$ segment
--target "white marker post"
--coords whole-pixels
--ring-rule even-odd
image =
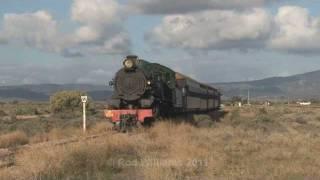
[[[88,97],[86,96],[81,96],[81,98],[83,105],[83,131],[86,132],[86,103],[88,99]]]

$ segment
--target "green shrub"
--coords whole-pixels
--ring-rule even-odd
[[[267,115],[259,115],[256,120],[256,123],[272,123],[275,121],[272,119],[273,118]]]
[[[17,107],[15,111],[15,114],[18,115],[38,115],[39,113],[37,108],[29,106],[24,106],[22,107]]]
[[[82,111],[82,105],[81,96],[87,95],[83,92],[77,91],[60,91],[62,92],[57,92],[57,93],[50,97],[50,104],[51,112],[54,113],[63,113],[67,112],[78,113]],[[91,98],[90,97],[87,103],[87,108],[88,112],[94,112],[93,104],[91,100]]]
[[[298,116],[295,121],[296,122],[300,124],[307,124],[308,123],[306,119],[304,117],[300,116]]]
[[[15,105],[20,103],[19,102],[18,100],[14,100],[10,103]]]
[[[267,112],[266,108],[260,108],[258,114],[260,115],[264,115],[268,114],[268,110]]]

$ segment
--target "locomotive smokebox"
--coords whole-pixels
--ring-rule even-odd
[[[142,70],[139,69],[135,69],[134,71],[127,71],[126,69],[122,69],[117,73],[115,81],[115,89],[118,95],[119,96],[123,99],[129,101],[133,101],[139,99],[144,94],[146,90],[147,80]]]

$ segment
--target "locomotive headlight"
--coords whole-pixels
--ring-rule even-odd
[[[124,64],[125,68],[130,69],[132,69],[134,66],[134,61],[130,59],[128,59],[124,61]]]
[[[151,85],[151,81],[147,81],[147,84],[150,85]]]

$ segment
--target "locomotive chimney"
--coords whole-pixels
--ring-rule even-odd
[[[130,59],[138,59],[138,56],[136,55],[129,55],[125,58]]]

